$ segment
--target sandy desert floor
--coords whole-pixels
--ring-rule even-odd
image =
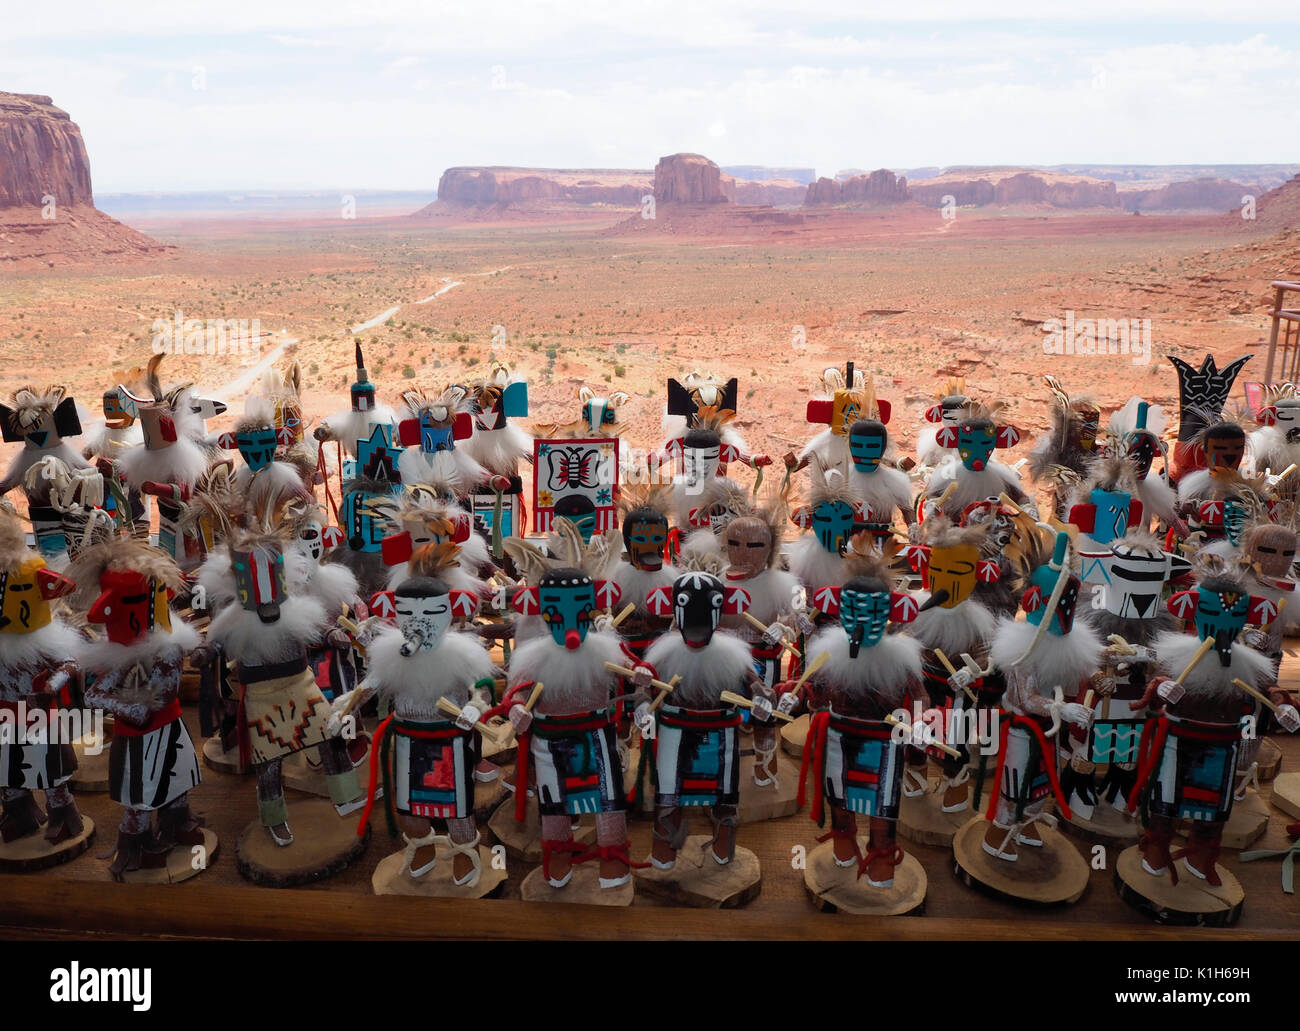
[[[0,384],[5,394],[25,382],[63,382],[96,415],[101,391],[149,355],[155,318],[258,319],[268,338],[248,354],[169,357],[166,377],[191,379],[238,411],[243,394],[268,358],[298,358],[304,370],[309,411],[318,417],[346,405],[354,334],[364,341],[371,377],[387,401],[411,383],[435,389],[503,361],[527,375],[536,422],[576,419],[576,387],[628,390],[627,434],[637,446],[657,445],[666,379],[699,368],[741,379],[739,426],[752,448],[779,454],[816,431],[803,422],[803,404],[823,368],[850,360],[875,372],[878,394],[896,405],[891,430],[904,453],[914,445],[923,410],[946,375],[963,374],[974,397],[1008,401],[1011,420],[1027,432],[1021,452],[1046,423],[1047,372],[1072,391],[1090,391],[1110,410],[1134,394],[1174,408],[1177,384],[1166,353],[1198,361],[1208,349],[1222,362],[1252,350],[1259,355],[1241,380],[1262,377],[1272,279],[1300,274],[1300,228],[1272,233],[1226,217],[1045,216],[1031,212],[983,216],[960,211],[952,221],[910,205],[906,211],[734,229],[716,219],[665,216],[654,226],[615,226],[616,217],[553,224],[368,222],[302,223],[167,222],[138,227],[180,249],[171,256],[101,267],[12,272],[0,284]],[[1152,356],[1044,355],[1042,323],[1074,318],[1150,319]]]

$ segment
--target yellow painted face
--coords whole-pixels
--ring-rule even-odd
[[[978,546],[972,544],[941,548],[932,548],[929,557],[927,586],[932,595],[942,590],[947,592],[947,597],[941,602],[941,607],[953,608],[970,597],[976,585],[978,564],[980,558]]]
[[[852,425],[860,419],[870,418],[870,413],[864,413],[866,397],[864,392],[859,390],[838,389],[834,393],[832,401],[832,416],[830,426],[832,434],[836,436],[847,436]]]
[[[48,598],[54,596],[50,589],[63,578],[46,569],[45,561],[36,555],[24,559],[16,569],[0,572],[0,633],[23,634],[42,628],[51,622],[51,612]]]

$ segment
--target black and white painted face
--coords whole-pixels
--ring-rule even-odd
[[[721,581],[710,574],[699,572],[689,572],[678,577],[673,585],[674,615],[680,633],[687,646],[693,648],[703,648],[709,643],[719,622],[724,602],[724,587]]]
[[[449,593],[444,590],[440,593],[425,595],[405,595],[399,591],[394,596],[397,625],[405,640],[402,652],[408,656],[418,651],[432,650],[438,647],[451,624],[453,615]]]
[[[323,527],[319,522],[313,521],[305,526],[299,533],[299,547],[306,556],[316,561],[320,560],[324,554]]]

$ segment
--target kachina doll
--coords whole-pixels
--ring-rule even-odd
[[[1080,615],[1104,642],[1120,638],[1124,644],[1108,649],[1101,678],[1094,678],[1075,700],[1086,703],[1088,689],[1093,690],[1093,721],[1089,728],[1070,726],[1068,758],[1059,778],[1073,822],[1089,830],[1128,834],[1127,807],[1136,780],[1139,738],[1147,713],[1136,703],[1143,697],[1150,671],[1156,660],[1154,645],[1157,635],[1176,629],[1174,621],[1162,601],[1166,584],[1188,572],[1191,564],[1180,556],[1164,551],[1157,540],[1142,528],[1136,528],[1078,556],[1083,581],[1093,585],[1092,603]],[[1100,767],[1106,767],[1103,779],[1096,776]],[[1109,809],[1098,814],[1097,807],[1104,804]]]
[[[982,525],[987,530],[979,545],[980,559],[993,561],[998,567],[998,576],[986,575],[977,578],[973,596],[995,616],[1014,616],[1018,610],[1025,574],[1022,559],[1027,541],[1038,531],[1031,517],[1017,507],[1009,506],[996,498],[968,505],[961,515],[960,526]]]
[[[927,705],[942,711],[942,725],[934,728],[938,737],[958,750],[956,756],[933,747],[927,751],[940,765],[941,777],[935,791],[930,792],[926,751],[913,747],[908,749],[908,767],[903,789],[908,798],[919,798],[928,809],[937,808],[941,814],[964,814],[970,811],[971,728],[978,722],[980,710],[989,711],[997,707],[1003,686],[999,676],[977,677],[961,663],[963,653],[979,659],[981,666],[996,623],[994,614],[976,597],[980,582],[997,579],[1003,574],[997,560],[981,554],[990,524],[977,522],[961,527],[938,515],[922,523],[922,543],[909,546],[906,553],[915,571],[920,574],[925,591],[915,596],[920,609],[907,632],[921,647],[922,681]],[[956,830],[957,817],[947,821],[949,830]]]
[[[718,627],[724,610],[736,611],[745,604],[744,593],[706,572],[685,571],[669,587],[655,589],[646,601],[663,616],[671,612],[677,632],[663,635],[645,653],[659,680],[674,683],[674,688],[652,716],[648,701],[638,707],[638,725],[654,722],[655,821],[650,862],[656,870],[672,871],[687,840],[690,808],[706,807],[714,828],[709,853],[713,863],[724,867],[735,859],[740,793],[740,710],[721,696],[727,691],[753,700],[759,713],[765,705],[769,716],[775,694],[756,677],[748,643]]]
[[[990,666],[1003,674],[1005,685],[1001,715],[998,767],[982,837],[982,850],[1000,864],[1018,862],[1021,847],[1047,848],[1046,830],[1056,822],[1049,811],[1054,801],[1068,820],[1070,816],[1058,779],[1057,742],[1063,724],[1088,728],[1093,711],[1082,703],[1063,700],[1080,694],[1080,685],[1100,676],[1106,649],[1090,625],[1075,619],[1081,580],[1070,568],[1068,534],[1058,532],[1050,559],[1037,567],[1022,603],[1026,616],[1025,621],[1003,618],[995,627],[989,651]],[[1063,846],[1062,853],[1082,863],[1072,846]]]
[[[888,462],[889,436],[884,421],[864,418],[856,421],[849,427],[848,438],[851,463],[848,479],[851,489],[866,509],[862,526],[878,537],[887,536],[894,524],[896,511],[904,525],[911,525],[915,519],[911,484],[907,474]]]
[[[577,395],[582,404],[580,419],[566,424],[553,424],[534,440],[533,531],[541,533],[548,532],[557,518],[566,518],[579,530],[585,541],[616,527],[618,493],[628,445],[619,438],[623,427],[615,413],[631,399],[625,392],[617,391],[600,397],[590,387],[582,386]]]
[[[935,393],[935,403],[926,410],[924,417],[926,424],[920,431],[917,444],[917,458],[919,466],[925,470],[933,470],[952,454],[951,448],[938,442],[938,434],[943,427],[955,427],[968,416],[975,405],[971,397],[967,395],[965,380],[961,377],[949,377],[944,388]]]
[[[472,531],[472,514],[439,486],[421,483],[407,486],[402,492],[373,500],[369,507],[378,520],[382,533],[381,554],[388,569],[387,588],[394,588],[409,576],[407,564],[412,554],[427,546],[450,542],[457,545],[457,562],[442,569],[442,577],[452,589],[473,593],[479,605],[485,603],[492,593],[486,578],[496,571],[486,542]]]
[[[729,467],[737,463],[749,466],[758,472],[756,484],[761,483],[762,470],[771,463],[766,455],[751,455],[726,441],[726,425],[734,416],[734,412],[703,408],[695,413],[694,424],[679,438],[668,442],[657,462],[660,468],[671,468],[680,461],[680,471],[673,476],[672,486],[674,515],[679,526],[689,525],[689,512],[697,507],[708,486],[716,479],[727,480]]]
[[[634,485],[624,487],[620,500],[620,520],[623,543],[622,555],[610,575],[618,586],[625,607],[629,604],[634,606],[631,613],[618,622],[618,632],[633,655],[641,659],[650,645],[670,629],[671,614],[657,614],[648,607],[647,599],[656,589],[670,587],[678,575],[678,569],[665,559],[670,531],[668,490],[662,485]]]
[[[684,431],[695,426],[699,412],[705,409],[735,413],[738,409],[738,380],[734,377],[724,382],[709,373],[691,372],[680,382],[673,378],[668,379],[663,428],[668,440],[679,439]],[[727,426],[725,431],[726,441],[741,451],[748,450],[743,440],[733,426]]]
[[[359,461],[359,442],[370,440],[377,426],[388,427],[388,444],[392,445],[397,432],[397,416],[391,407],[377,402],[375,386],[369,380],[359,338],[355,343],[356,380],[350,386],[350,408],[327,416],[313,432],[315,439],[320,442],[332,441],[338,443],[349,457]]]
[[[722,530],[725,564],[722,578],[727,586],[744,590],[748,602],[745,608],[723,615],[722,627],[735,633],[750,645],[753,662],[762,683],[771,690],[783,679],[783,653],[794,650],[790,642],[799,634],[809,634],[814,627],[805,609],[804,592],[796,576],[781,568],[783,530],[787,506],[784,495],[777,495],[730,519]],[[754,724],[754,783],[760,787],[777,786],[777,737],[775,725],[769,722]]]
[[[1220,418],[1236,377],[1253,355],[1241,356],[1220,369],[1213,355],[1207,354],[1198,368],[1175,356],[1167,356],[1178,373],[1180,400],[1180,423],[1173,454],[1172,478],[1180,485],[1185,473],[1206,467],[1206,458],[1200,437],[1205,429]]]
[[[60,567],[68,563],[69,535],[68,517],[80,506],[93,507],[103,500],[102,480],[96,470],[66,440],[83,432],[74,399],[66,395],[66,387],[55,385],[41,390],[31,387],[19,388],[0,408],[0,435],[6,443],[19,442],[23,445],[0,483],[0,497],[15,489],[23,490],[38,550],[52,566]]]
[[[113,511],[120,525],[134,524],[134,532],[148,536],[147,506],[138,489],[122,491],[112,469],[113,464],[126,449],[141,444],[143,439],[141,425],[123,403],[123,399],[114,385],[103,392],[102,399],[103,419],[86,434],[81,452],[83,457],[98,467],[104,479],[105,507]],[[130,388],[138,393],[145,391],[149,368],[156,368],[164,356],[160,354],[151,357],[148,366],[135,368],[124,377]],[[124,502],[125,511],[117,511],[117,504]]]
[[[392,836],[400,829],[406,846],[401,869],[417,880],[433,872],[441,845],[451,860],[453,885],[470,887],[477,883],[482,871],[474,809],[474,771],[479,749],[473,727],[489,708],[496,669],[477,636],[455,630],[451,625],[456,609],[478,604],[474,596],[450,587],[442,572],[456,562],[456,544],[445,542],[419,548],[408,561],[408,577],[392,591],[397,627],[382,626],[367,646],[368,671],[355,696],[346,695],[334,700],[333,711],[337,718],[376,694],[391,703],[391,715],[380,724],[372,752],[368,807],[358,832],[363,833],[382,778],[384,803]],[[454,704],[460,715],[452,717],[438,706],[443,699]],[[447,835],[439,835],[434,824],[446,821]]]
[[[394,446],[391,426],[379,423],[372,428],[372,437],[357,444],[357,459],[344,461],[345,476],[339,513],[344,544],[329,556],[329,561],[342,563],[352,571],[365,597],[384,589],[387,583],[389,568],[383,557],[383,541],[386,531],[381,512],[383,505],[402,493],[402,480],[397,465],[401,448]]]
[[[1194,587],[1171,596],[1167,605],[1175,617],[1194,622],[1195,635],[1172,631],[1158,635],[1153,646],[1159,663],[1138,708],[1153,710],[1142,736],[1137,784],[1128,805],[1132,812],[1142,805],[1146,814],[1145,829],[1138,847],[1142,870],[1121,881],[1138,894],[1150,897],[1142,878],[1167,878],[1176,886],[1182,872],[1217,889],[1236,879],[1217,863],[1224,828],[1231,814],[1244,717],[1253,712],[1252,692],[1261,693],[1273,679],[1270,659],[1242,643],[1238,637],[1249,622],[1268,622],[1259,612],[1265,600],[1251,594],[1246,580],[1226,569],[1199,577]],[[1187,849],[1175,854],[1170,851],[1177,820],[1189,822]]]
[[[1098,434],[1101,410],[1089,396],[1069,396],[1054,376],[1046,375],[1045,379],[1053,396],[1049,429],[1030,452],[1028,465],[1032,479],[1041,487],[1051,488],[1053,495],[1053,511],[1058,519],[1064,519],[1067,511],[1067,500],[1074,484],[1086,476],[1088,463],[1099,454]]]
[[[43,557],[26,547],[23,523],[11,512],[0,512],[0,706],[10,714],[10,730],[16,726],[18,713],[25,712],[29,724],[40,713],[51,729],[59,725],[55,712],[69,703],[79,675],[78,661],[86,643],[50,609],[52,600],[72,593],[74,582],[48,568]],[[48,733],[38,739],[17,740],[11,732],[0,738],[0,858],[7,859],[8,845],[38,833],[44,823],[45,854],[50,857],[87,847],[83,835],[93,824],[79,813],[69,783],[78,763],[71,743]],[[48,812],[42,811],[32,792],[43,791]]]
[[[582,546],[580,532],[566,521],[556,520],[567,546],[534,585],[516,590],[512,603],[518,613],[540,615],[548,632],[519,643],[510,659],[505,709],[519,739],[515,820],[524,821],[527,785],[534,783],[542,823],[542,880],[552,889],[564,888],[572,879],[575,863],[599,860],[599,888],[616,889],[630,883],[625,794],[616,736],[617,710],[624,679],[606,669],[606,663],[639,669],[637,691],[647,687],[652,672],[626,650],[615,633],[596,630],[592,624],[597,611],[618,604],[618,587],[577,565],[559,564],[572,560],[601,567],[606,557]],[[584,814],[595,814],[597,844],[591,849],[574,841],[572,819]],[[539,685],[542,689],[535,699],[530,696]]]
[[[225,451],[236,450],[244,463],[233,473],[232,482],[233,489],[244,495],[246,508],[253,513],[260,513],[277,499],[296,494],[304,498],[310,497],[312,485],[309,471],[280,458],[281,449],[292,443],[291,430],[276,426],[274,409],[269,400],[251,394],[245,401],[245,413],[232,430],[217,435],[216,444]]]
[[[1253,416],[1261,427],[1250,434],[1249,447],[1255,472],[1279,477],[1293,466],[1300,465],[1300,396],[1292,382],[1266,386],[1265,403]],[[1293,472],[1277,483],[1278,494],[1285,500],[1294,502],[1300,489],[1300,476]]]
[[[843,371],[833,367],[825,369],[822,378],[822,392],[808,401],[805,420],[813,424],[824,424],[827,428],[818,432],[797,455],[792,452],[783,455],[784,464],[791,473],[804,468],[815,454],[825,467],[834,467],[849,458],[849,432],[854,423],[862,419],[889,423],[890,403],[877,399],[870,374],[854,368],[854,363],[849,362]]]
[[[205,868],[216,843],[215,835],[204,835],[202,820],[191,811],[188,793],[201,782],[199,762],[181,711],[180,687],[185,659],[199,644],[199,635],[189,623],[172,617],[168,599],[182,587],[183,577],[172,557],[142,541],[114,532],[80,554],[69,570],[79,588],[72,604],[86,613],[87,622],[100,627],[103,636],[86,645],[82,661],[86,704],[114,716],[114,731],[109,758],[109,795],[123,808],[113,862],[108,869],[116,881],[132,873],[169,867],[168,856],[178,848],[185,852],[178,870],[192,872],[191,849],[201,845],[205,854],[197,869]]]
[[[805,531],[786,548],[786,555],[790,571],[809,593],[822,585],[842,583],[847,575],[845,549],[856,528],[861,530],[873,515],[851,487],[847,463],[832,469],[825,469],[815,456],[809,463],[810,487],[804,503],[793,509],[790,516],[792,523]]]
[[[1137,483],[1131,464],[1124,455],[1117,453],[1094,457],[1085,468],[1082,476],[1071,489],[1065,509],[1067,522],[1078,530],[1074,543],[1078,552],[1101,551],[1113,541],[1124,536],[1130,528],[1138,529],[1144,526],[1144,512],[1142,503],[1137,495]]]
[[[1150,528],[1151,519],[1158,519],[1160,527],[1174,530],[1177,536],[1185,538],[1189,530],[1178,514],[1176,492],[1168,481],[1169,469],[1168,449],[1161,437],[1165,427],[1165,417],[1161,407],[1135,397],[1113,414],[1108,424],[1108,452],[1119,451],[1127,456],[1132,465],[1137,484],[1136,493],[1142,503],[1145,528]],[[1158,473],[1152,468],[1157,455],[1163,459],[1164,468]]]
[[[996,422],[987,408],[970,408],[968,416],[955,426],[941,426],[937,436],[939,444],[955,449],[956,454],[945,459],[927,481],[921,504],[922,516],[929,519],[936,511],[957,522],[970,504],[1006,495],[1020,507],[1035,514],[1036,506],[1022,488],[1016,470],[992,458],[994,450],[1010,448],[1020,440],[1019,431],[1013,426]]]
[[[488,472],[460,445],[473,434],[473,402],[467,387],[453,383],[436,396],[430,396],[420,389],[405,390],[401,395],[405,408],[404,417],[398,424],[398,435],[405,449],[400,455],[398,465],[404,482],[409,484],[436,481],[444,483],[460,498],[465,498],[487,479]]]
[[[892,573],[868,539],[857,536],[847,554],[850,575],[841,583],[820,587],[818,597],[834,597],[830,613],[839,621],[820,630],[807,644],[810,659],[828,656],[810,679],[829,707],[814,713],[800,777],[800,801],[810,773],[813,787],[811,817],[822,825],[825,807],[830,809],[832,850],[836,867],[855,867],[857,876],[873,888],[890,888],[903,855],[896,833],[901,797],[905,747],[885,718],[927,700],[922,683],[922,647],[912,636],[888,632],[890,625],[908,624],[917,614],[917,604],[909,595],[895,591]],[[867,850],[864,856],[859,844],[859,816],[868,820]]]
[[[309,652],[320,640],[328,617],[320,601],[306,593],[290,593],[286,570],[284,542],[278,534],[260,529],[240,532],[227,541],[230,585],[224,591],[237,599],[213,616],[206,635],[209,647],[219,647],[234,663],[240,688],[240,752],[244,765],[252,764],[256,772],[259,817],[276,845],[287,847],[294,842],[284,793],[281,766],[287,755],[317,747],[335,808],[343,815],[360,807],[364,796],[345,747],[325,735],[329,708],[309,664]],[[209,652],[203,652],[199,662],[214,658]]]
[[[490,478],[486,486],[477,487],[470,497],[476,532],[491,544],[494,559],[503,558],[502,541],[512,536],[523,536],[526,531],[522,479],[520,475],[521,463],[532,461],[533,443],[531,436],[519,427],[518,420],[527,416],[529,411],[527,383],[503,365],[495,365],[488,377],[475,381],[469,386],[474,423],[472,436],[460,443],[460,448],[486,470]]]

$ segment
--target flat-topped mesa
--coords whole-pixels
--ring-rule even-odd
[[[902,203],[908,200],[910,196],[906,177],[896,176],[889,169],[879,169],[867,174],[859,175],[843,180],[832,179],[823,177],[809,184],[804,202],[806,206],[815,206],[845,204],[870,205],[884,205]]]
[[[40,208],[47,203],[43,198],[51,197],[61,206],[93,206],[93,201],[88,157],[80,130],[66,112],[54,106],[49,96],[0,92],[0,208],[21,207]]]
[[[937,207],[946,203],[954,203],[958,206],[989,206],[1038,205],[1069,209],[1098,208],[1121,208],[1121,203],[1115,182],[1082,176],[1035,170],[978,168],[974,169],[952,169],[933,179],[913,180],[909,187],[912,199],[925,205]]]
[[[734,203],[734,180],[722,172],[718,165],[700,154],[679,153],[661,157],[654,171],[654,196],[657,203],[710,204]]]
[[[527,204],[537,202],[565,202],[575,204],[632,207],[639,205],[651,189],[652,173],[647,170],[605,169],[544,169],[490,166],[460,166],[447,169],[441,176],[437,190],[438,201],[465,207],[486,207]]]

